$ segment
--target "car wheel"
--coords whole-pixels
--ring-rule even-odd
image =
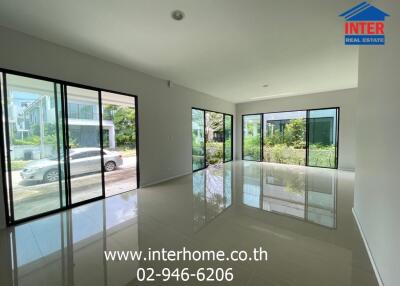
[[[58,181],[59,177],[59,173],[58,170],[54,169],[47,171],[44,176],[44,179],[43,179],[45,183],[49,183],[53,182]]]
[[[110,161],[106,163],[105,166],[105,171],[108,172],[112,171],[116,169],[116,163],[112,161]]]

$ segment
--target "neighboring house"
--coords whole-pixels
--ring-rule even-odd
[[[33,135],[33,132],[39,133],[41,142],[40,146],[37,145],[15,144],[11,155],[15,159],[24,159],[26,152],[34,153],[33,157],[38,157],[42,158],[50,155],[54,146],[46,146],[44,139],[46,135],[46,124],[49,123],[55,126],[56,120],[56,114],[54,96],[39,95],[27,92],[22,92],[17,89],[9,92],[8,104],[10,133],[16,139],[23,140]],[[90,147],[99,146],[99,116],[97,103],[79,100],[68,99],[68,125],[71,144],[80,147]],[[112,120],[103,120],[103,130],[104,142],[108,144],[108,148],[113,149],[116,147],[115,133],[115,127]]]
[[[70,138],[74,139],[79,147],[92,147],[98,145],[97,139],[99,138],[98,131],[99,116],[97,104],[93,103],[75,100],[69,100],[68,107],[68,122],[70,134]],[[112,120],[103,120],[102,124],[103,126],[103,135],[105,138],[104,142],[108,142],[109,148],[113,149],[116,147],[115,134],[115,127]]]
[[[98,138],[99,113],[98,112],[97,104],[83,101],[73,100],[69,100],[68,105],[68,122],[70,135],[70,139],[75,140],[74,143],[80,147],[93,147],[99,145]],[[41,96],[40,98],[29,105],[22,112],[22,117],[24,118],[23,125],[29,129],[34,124],[42,125],[48,123],[55,123],[55,107],[54,98],[49,96]],[[115,126],[111,120],[103,120],[103,130],[106,130],[107,141],[109,144],[108,148],[115,148]]]
[[[332,117],[320,117],[316,118],[309,118],[309,138],[310,142],[318,142],[319,144],[327,146],[335,144],[335,132],[334,128],[335,124],[334,125],[335,119]],[[292,119],[280,119],[278,120],[268,120],[266,126],[266,134],[263,136],[269,136],[274,134],[278,130],[281,135],[285,137],[285,131],[288,125]]]

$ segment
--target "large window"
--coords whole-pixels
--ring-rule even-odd
[[[11,74],[3,74],[2,89],[4,91],[2,100],[3,104],[2,109],[3,113],[2,124],[5,129],[4,135],[6,149],[4,150],[6,167],[3,178],[7,177],[7,193],[8,197],[7,206],[11,215],[17,220],[61,208],[66,203],[62,199],[65,195],[65,188],[61,182],[64,169],[62,162],[60,139],[61,130],[58,120],[59,99],[60,85],[49,81],[38,80]],[[50,99],[55,101],[57,107],[50,107]],[[34,184],[39,180],[44,184]]]
[[[309,145],[308,154],[308,165],[311,166],[323,167],[336,168],[337,164],[337,125],[338,109],[325,109],[323,110],[309,110],[309,119],[308,147]]]
[[[71,203],[73,204],[88,200],[95,198],[101,197],[103,192],[102,185],[102,164],[103,159],[101,145],[100,131],[101,123],[99,119],[93,120],[88,125],[86,121],[79,120],[83,118],[81,117],[78,119],[68,117],[68,134],[67,138],[69,161],[68,159],[69,168],[71,195]],[[74,101],[84,98],[88,102],[87,106],[96,106],[96,113],[99,113],[100,103],[99,92],[93,89],[81,88],[70,86],[66,86],[66,96],[68,105]],[[82,105],[80,105],[79,112],[82,116]],[[85,179],[81,180],[83,176]]]
[[[205,116],[204,111],[196,109],[192,109],[192,169],[195,170],[201,169],[205,167],[205,130],[204,126],[205,120]]]
[[[263,160],[267,162],[301,165],[305,165],[306,157],[306,111],[297,111],[293,112],[270,113],[263,115],[263,126],[264,130],[263,135]]]
[[[243,117],[242,126],[243,134],[242,138],[243,160],[261,161],[261,115],[247,115]]]
[[[232,142],[233,138],[233,115],[210,111],[194,108],[192,108],[192,167],[193,171],[203,169],[210,165],[231,161],[233,158],[233,146]]]
[[[105,153],[104,157],[105,177],[105,195],[108,196],[135,189],[137,188],[137,167],[136,120],[135,97],[129,95],[125,95],[102,91],[101,94],[103,117],[102,125],[104,133],[107,133],[107,138],[103,137],[103,149]]]
[[[107,196],[137,188],[137,177],[136,140],[137,136],[136,119],[136,97],[103,91],[97,88],[86,87],[19,73],[0,71],[1,101],[0,116],[1,120],[2,146],[0,151],[3,186],[6,191],[7,222],[11,224],[74,206],[74,205],[103,198]]]
[[[338,126],[339,108],[329,108],[327,109],[321,109],[298,111],[268,113],[262,114],[243,115],[243,130],[242,145],[243,159],[248,160],[297,165],[303,165],[316,167],[337,168],[338,162]]]
[[[223,162],[224,142],[224,117],[221,113],[205,111],[206,117],[206,165],[211,165],[221,163]]]
[[[225,133],[224,149],[225,159],[224,157],[225,162],[231,161],[233,158],[233,136],[232,138],[233,132],[233,116],[229,115],[225,115],[224,124],[224,135]]]

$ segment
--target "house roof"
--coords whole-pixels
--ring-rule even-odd
[[[379,9],[366,2],[362,2],[354,7],[339,15],[340,16],[345,17],[346,21],[384,21],[386,16],[390,16],[390,15]]]

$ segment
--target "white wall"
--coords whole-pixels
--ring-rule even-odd
[[[142,186],[165,179],[191,172],[191,107],[197,107],[234,114],[236,105],[181,86],[174,85],[173,88],[168,88],[166,81],[149,76],[81,53],[4,28],[0,26],[0,67],[97,87],[138,95],[139,113],[140,177]],[[4,212],[2,208],[0,217]]]
[[[356,157],[355,211],[377,268],[385,286],[391,286],[400,285],[400,190],[399,184],[400,166],[400,35],[400,7],[398,1],[381,0],[375,2],[378,7],[391,15],[386,21],[385,25],[386,43],[385,47],[361,47],[359,55],[359,86],[357,102],[358,110],[357,120]]]
[[[242,119],[242,115],[254,113],[264,113],[282,111],[300,110],[309,109],[331,107],[340,107],[339,138],[339,169],[346,170],[355,170],[355,114],[356,104],[355,104],[357,89],[342,90],[291,97],[279,98],[260,101],[256,101],[237,104],[236,109],[236,159],[241,159],[241,152],[242,144],[241,140]]]

